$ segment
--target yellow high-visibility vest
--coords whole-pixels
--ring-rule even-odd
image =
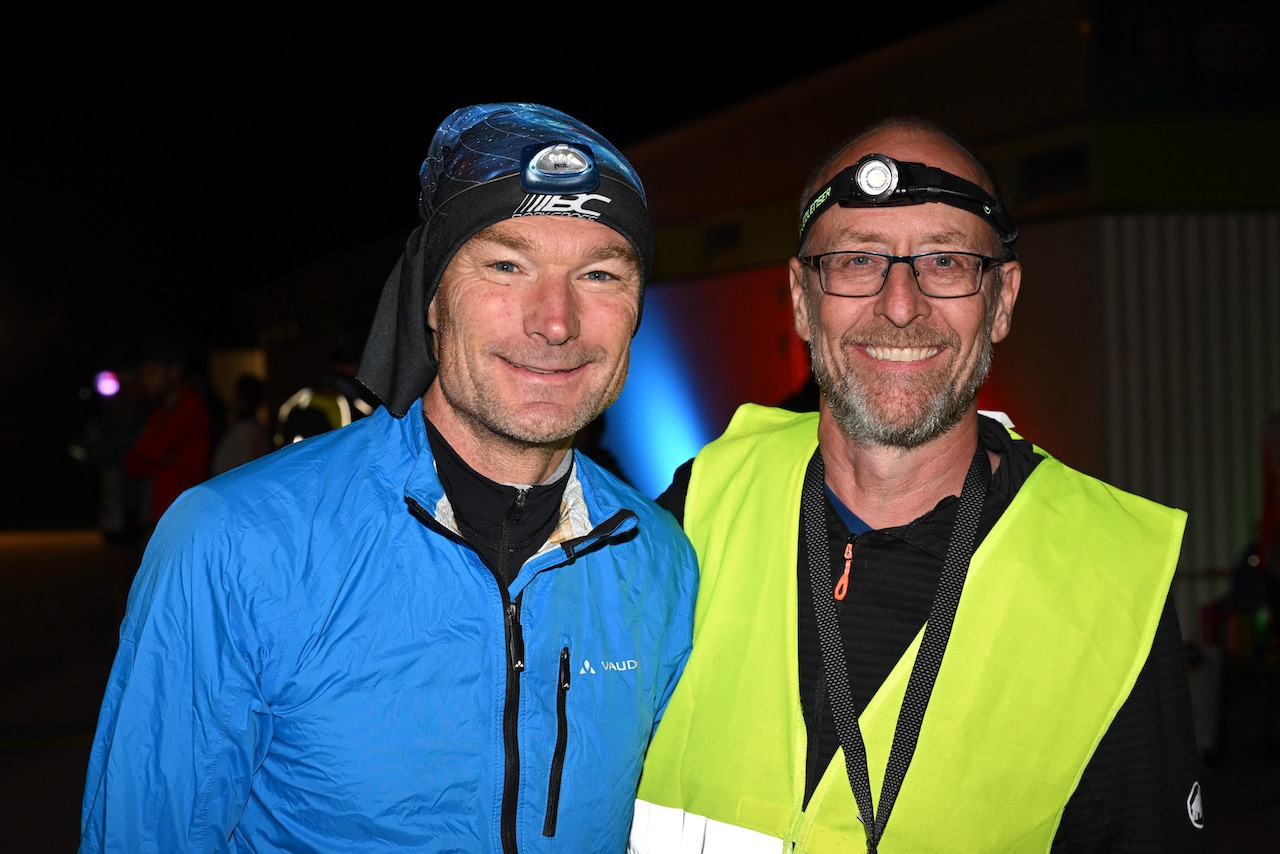
[[[1186,514],[1117,489],[1073,470],[1036,448],[1044,457],[974,555],[911,765],[878,848],[882,852],[1048,852],[1066,804],[1101,738],[1129,694],[1150,650],[1178,557]],[[803,810],[806,734],[799,695],[796,566],[801,490],[808,461],[816,447],[817,415],[748,405],[739,409],[724,435],[700,452],[691,473],[684,523],[699,555],[701,571],[692,654],[645,759],[630,850],[634,852],[844,852],[865,850],[866,840],[839,750]],[[877,810],[894,729],[920,639],[918,635],[859,717]]]

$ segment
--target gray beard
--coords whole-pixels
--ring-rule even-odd
[[[973,403],[990,370],[993,348],[987,329],[978,362],[970,379],[958,388],[944,388],[934,393],[909,423],[898,425],[887,423],[880,415],[869,398],[855,382],[853,376],[835,377],[819,352],[810,344],[811,361],[816,381],[836,421],[843,433],[860,446],[882,446],[908,449],[917,447],[945,434],[958,423]]]

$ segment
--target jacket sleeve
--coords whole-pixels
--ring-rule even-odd
[[[252,635],[233,614],[239,598],[225,581],[224,570],[230,563],[227,549],[196,523],[207,497],[196,490],[174,505],[152,537],[132,587],[114,664],[109,676],[91,750],[82,804],[80,852],[224,851],[248,795],[251,771],[271,738],[270,718],[250,661]]]
[[[699,573],[696,553],[681,530],[675,529],[674,540],[676,544],[675,579],[677,590],[672,611],[666,623],[663,662],[667,677],[663,686],[650,735],[651,741],[685,667],[691,651],[694,614],[699,578]]]
[[[1198,776],[1200,765],[1189,692],[1188,658],[1172,598],[1167,598],[1149,656],[1130,694],[1098,746],[1066,808],[1052,848],[1053,854],[1074,854],[1078,852],[1202,852],[1206,850]]]

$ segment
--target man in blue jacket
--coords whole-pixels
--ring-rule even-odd
[[[383,404],[372,416],[277,451],[186,492],[161,520],[134,583],[92,750],[82,809],[81,851],[335,851],[585,852],[624,850],[642,758],[689,651],[696,558],[674,519],[571,447],[575,433],[610,405],[623,385],[652,255],[651,228],[641,181],[617,149],[585,124],[542,105],[482,104],[457,110],[436,131],[421,171],[421,221],[385,286],[358,375]]]

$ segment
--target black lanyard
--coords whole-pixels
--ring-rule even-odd
[[[824,508],[824,466],[820,450],[815,452],[807,469],[802,494],[802,510],[814,604],[822,649],[824,670],[840,742],[844,750],[847,775],[859,809],[859,817],[866,829],[868,854],[874,854],[911,761],[924,716],[948,640],[975,545],[980,512],[991,476],[988,454],[979,444],[963,485],[956,518],[937,589],[899,713],[882,789],[879,815],[874,810],[865,747],[854,709],[845,657],[832,596],[826,592],[831,586]]]

